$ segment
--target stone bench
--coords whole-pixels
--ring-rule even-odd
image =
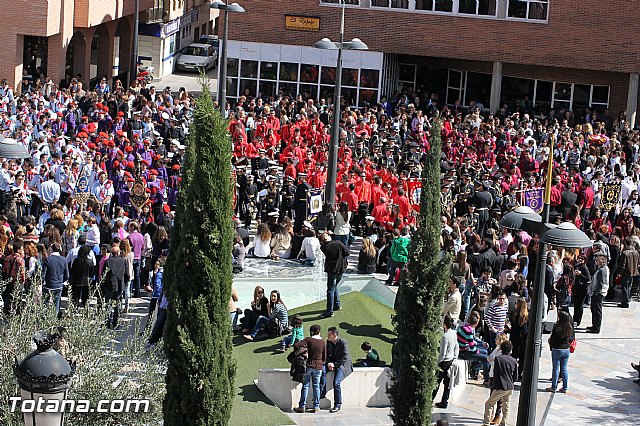
[[[390,367],[355,367],[353,373],[343,380],[342,384],[343,398],[343,408],[386,407],[390,407],[390,402],[386,392],[387,385],[390,381]],[[289,369],[260,369],[258,379],[254,382],[264,395],[283,411],[290,411],[298,405],[302,384],[291,380]],[[461,395],[466,384],[467,374],[467,363],[462,360],[456,360],[461,376],[461,384],[452,388],[449,402],[454,402]],[[327,372],[327,396],[319,402],[322,409],[333,407],[333,372]],[[313,407],[313,393],[311,385],[310,387],[306,407]],[[439,390],[436,401],[438,401],[443,390]]]
[[[386,387],[390,380],[390,369],[386,367],[355,367],[353,373],[342,381],[343,401],[343,408],[382,407],[389,407],[390,403],[386,391]],[[302,387],[301,383],[292,381],[288,369],[260,369],[258,379],[255,383],[260,390],[278,407],[284,411],[291,411],[293,407],[297,407]],[[327,397],[321,400],[321,408],[329,408],[333,406],[333,372],[327,372]],[[313,391],[310,385],[307,403],[307,407],[312,407]]]

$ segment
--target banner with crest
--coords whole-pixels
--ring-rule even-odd
[[[75,198],[79,204],[85,204],[91,195],[90,181],[91,175],[91,168],[88,164],[83,164],[79,175],[76,184],[74,194]]]
[[[610,210],[616,206],[620,200],[621,187],[621,183],[608,183],[603,185],[602,198],[600,206],[607,211]]]
[[[543,209],[543,202],[544,188],[538,188],[536,189],[524,190],[524,205],[529,207],[537,213],[541,213]]]

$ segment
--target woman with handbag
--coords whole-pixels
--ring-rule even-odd
[[[575,334],[573,326],[573,321],[569,313],[559,309],[557,322],[554,325],[550,336],[548,340],[551,349],[552,355],[553,370],[552,375],[552,385],[545,391],[552,392],[556,392],[560,372],[562,375],[563,386],[559,391],[565,394],[568,390],[568,363],[571,351],[572,342],[575,349]]]

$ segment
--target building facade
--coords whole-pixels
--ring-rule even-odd
[[[162,12],[140,25],[139,50],[139,59],[145,65],[154,66],[154,78],[160,78],[170,75],[174,68],[174,58],[181,49],[193,42],[197,42],[202,35],[213,34],[218,13],[218,9],[210,9],[210,0],[155,0]]]
[[[3,47],[4,53],[0,66],[0,76],[7,79],[11,85],[17,85],[25,75],[36,77],[41,74],[49,75],[55,83],[62,80],[66,73],[81,74],[85,84],[92,82],[103,76],[126,75],[130,67],[133,33],[134,0],[18,0],[0,2],[0,14],[3,18],[4,31],[0,35],[0,43]],[[155,0],[139,0],[139,7],[142,14],[153,7]]]
[[[632,42],[639,25],[634,18],[640,14],[640,4],[633,2],[612,3],[604,0],[594,0],[587,3],[571,0],[345,0],[345,41],[358,36],[369,46],[369,53],[382,54],[378,87],[365,87],[377,91],[375,96],[390,95],[403,88],[437,94],[441,102],[469,104],[477,101],[494,112],[504,105],[529,102],[539,110],[552,108],[578,111],[587,108],[603,111],[607,109],[614,115],[623,110],[634,124],[638,102],[638,73],[640,69],[640,46]],[[230,58],[243,60],[242,50],[233,56],[234,43],[255,43],[276,46],[300,46],[306,51],[299,72],[302,77],[303,66],[319,64],[326,59],[322,51],[309,48],[323,36],[338,41],[342,0],[257,0],[241,3],[247,13],[230,15],[229,40]],[[236,61],[229,62],[228,96],[234,97],[248,89],[251,94],[271,93],[270,86],[243,82],[243,75],[260,75],[262,61],[257,66],[248,63],[250,69],[235,71]],[[372,98],[356,96],[351,101],[361,105]],[[318,84],[322,96],[322,69],[316,80],[309,84]],[[276,89],[289,87],[288,82],[278,81]],[[298,77],[298,91],[304,82]],[[363,71],[359,68],[360,84]]]

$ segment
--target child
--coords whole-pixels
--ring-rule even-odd
[[[293,328],[290,334],[286,336],[281,340],[280,345],[276,350],[279,352],[284,352],[286,348],[288,348],[300,341],[304,340],[304,336],[303,323],[302,318],[297,313],[291,317],[290,323]]]
[[[500,347],[502,343],[509,340],[509,337],[507,333],[501,333],[496,336],[496,347],[488,357],[490,364],[490,382],[493,382],[494,372],[494,362],[497,356],[502,354]],[[501,415],[502,407],[502,401],[498,401],[495,413],[494,418],[490,424],[499,424],[502,419],[502,413]]]
[[[361,348],[366,354],[366,358],[359,360],[356,364],[356,366],[361,367],[375,367],[379,366],[380,362],[379,356],[376,350],[372,348],[371,344],[367,341],[362,343]]]

